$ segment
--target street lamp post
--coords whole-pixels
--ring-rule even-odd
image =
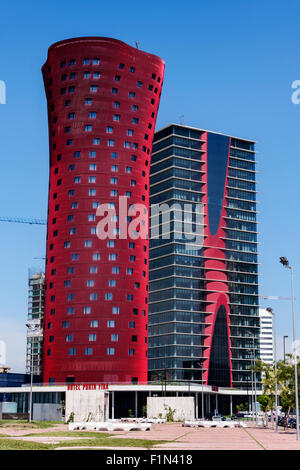
[[[298,378],[297,361],[296,346],[295,323],[294,292],[293,270],[294,270],[293,266],[290,266],[288,261],[286,257],[280,257],[280,262],[285,268],[290,269],[291,275],[291,281],[292,303],[292,315],[293,337],[293,351],[294,359],[295,381],[295,392],[296,414],[296,439],[300,441],[299,430],[299,420],[298,385]]]
[[[29,422],[33,421],[32,420],[32,406],[33,390],[32,392],[33,386],[33,339],[34,337],[32,336],[30,351],[30,389],[29,408],[28,412],[29,414]],[[39,330],[37,326],[33,324],[27,323],[29,324],[26,324],[27,329],[33,333]]]
[[[254,401],[255,419],[255,423],[256,427],[258,425],[257,408],[257,397],[256,374],[256,363],[255,344],[255,335],[250,331],[248,331],[248,333],[252,338],[253,344],[252,348],[253,354],[253,363],[254,387]]]
[[[278,393],[277,372],[277,363],[276,342],[276,329],[275,314],[272,308],[270,307],[269,307],[265,310],[272,314],[273,320],[273,345],[274,355],[275,375],[275,427],[277,433],[278,431]]]

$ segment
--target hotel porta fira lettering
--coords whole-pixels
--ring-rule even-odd
[[[67,384],[67,390],[108,390],[108,384]]]

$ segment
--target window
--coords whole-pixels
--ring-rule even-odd
[[[70,86],[68,91],[70,92],[68,93],[74,93],[75,91],[75,86]]]
[[[88,347],[86,347],[85,350],[85,355],[92,355],[93,353],[93,349]]]
[[[73,209],[78,208],[78,202],[74,202],[71,204],[71,208]]]
[[[109,126],[107,126],[106,129],[106,133],[113,133],[113,127]]]
[[[137,87],[142,87],[143,83],[142,81],[137,81]]]
[[[94,287],[94,280],[87,280],[86,282],[86,286],[89,287]]]
[[[74,314],[75,312],[75,308],[73,307],[68,307],[67,312],[67,314]]]
[[[132,105],[131,109],[133,110],[131,111],[138,111],[138,105],[134,105],[136,104]]]
[[[132,129],[128,129],[126,133],[127,136],[133,136],[134,131]]]
[[[116,280],[109,280],[108,283],[109,287],[115,287],[116,285]]]
[[[131,348],[129,348],[128,352],[129,356],[134,356],[135,350]]]
[[[107,145],[111,147],[114,146],[115,142],[115,141],[111,139],[107,141]]]
[[[134,124],[138,124],[139,120],[138,118],[132,118],[132,123]]]
[[[130,198],[131,196],[131,192],[129,191],[128,190],[125,194],[126,197]]]
[[[68,267],[67,272],[69,274],[73,274],[75,270],[74,267]]]
[[[132,73],[136,72],[135,71],[135,67],[130,67],[129,71]]]
[[[112,94],[117,94],[118,90],[117,88],[112,88]]]
[[[91,132],[92,130],[92,125],[85,125],[85,132]]]
[[[86,106],[87,105],[91,105],[92,103],[92,98],[86,98],[85,101]]]
[[[125,141],[124,144],[124,148],[130,148],[131,144],[129,141]]]
[[[91,196],[95,196],[96,194],[96,189],[92,188],[90,190],[89,188],[88,195]]]
[[[115,114],[113,117],[113,120],[116,121],[120,121],[120,115],[119,114]]]
[[[74,183],[80,183],[81,179],[81,177],[80,176],[76,176],[75,178],[74,176]]]
[[[75,117],[75,113],[73,112],[74,113],[69,113],[68,115],[68,119],[74,119]]]
[[[115,261],[117,259],[117,255],[114,253],[110,253],[109,256],[109,260],[111,261]]]
[[[94,58],[93,61],[93,65],[99,65],[100,63],[100,59],[98,58]]]
[[[115,314],[119,314],[120,312],[120,308],[118,307],[112,307],[112,313]]]
[[[69,328],[69,321],[63,321],[62,323],[62,327],[65,328]]]
[[[67,334],[65,338],[66,342],[70,342],[73,341],[73,334]]]
[[[90,266],[89,272],[92,273],[97,273],[98,271],[98,267],[96,266]]]
[[[89,306],[84,306],[83,309],[83,314],[90,314],[91,312],[91,307]]]
[[[133,295],[131,294],[127,294],[126,296],[126,300],[129,301],[133,301]]]
[[[107,327],[110,328],[114,328],[115,326],[115,321],[113,320],[108,320],[107,323]]]
[[[91,328],[97,328],[98,326],[98,320],[91,320],[90,325]]]
[[[91,119],[95,119],[97,117],[97,113],[95,112],[90,112],[89,115],[90,120]]]
[[[84,79],[90,78],[90,72],[89,71],[85,71],[84,74]]]
[[[119,338],[119,335],[117,334],[112,334],[111,337],[111,341],[113,342],[117,342]]]
[[[112,160],[113,159],[117,159],[118,157],[118,153],[116,152],[112,152],[111,155]]]
[[[88,217],[88,221],[95,221],[96,216],[93,214],[89,214]]]
[[[73,144],[73,143],[72,139],[68,139],[66,142],[66,145],[69,146]]]
[[[133,268],[127,268],[126,273],[126,274],[131,275],[133,274]]]
[[[100,145],[100,138],[94,138],[93,140],[93,144],[96,145]]]
[[[112,179],[111,177],[110,183],[113,184],[117,184],[118,180],[118,178],[114,177]]]
[[[92,259],[97,261],[101,259],[101,257],[100,253],[94,253]]]
[[[135,262],[135,256],[134,255],[130,255],[129,259],[131,263],[132,262]]]
[[[129,96],[130,98],[134,98],[135,97],[135,93],[133,92],[129,92]]]
[[[122,63],[119,64],[119,69],[122,70],[124,69],[124,64]]]
[[[136,186],[136,180],[131,180],[130,185],[132,186]]]
[[[136,161],[137,160],[137,156],[133,155],[131,155],[131,161]]]
[[[96,171],[97,167],[97,165],[95,164],[90,164],[89,166],[89,170],[92,171]]]
[[[93,74],[93,78],[98,79],[99,79],[101,75],[100,76],[100,72],[94,72]]]
[[[120,75],[115,75],[115,79],[114,77],[115,81],[119,82],[121,79]]]
[[[95,158],[96,156],[96,151],[92,150],[90,150],[89,153],[89,157],[91,158]]]
[[[98,88],[98,86],[96,85],[91,85],[90,90],[90,92],[97,92]]]
[[[112,273],[115,274],[119,274],[120,272],[120,267],[116,267],[116,266],[112,268]]]
[[[98,294],[96,293],[91,293],[90,296],[90,300],[97,300],[98,298]]]
[[[67,295],[67,300],[69,301],[73,301],[75,297],[73,293]]]
[[[65,280],[64,283],[64,287],[70,287],[71,285],[71,280]]]
[[[75,356],[76,354],[76,348],[69,348],[69,355],[71,356]]]
[[[68,195],[70,196],[74,196],[75,192],[74,189],[72,189],[68,191]]]
[[[118,170],[118,165],[112,165],[111,170],[113,172],[117,172]]]
[[[108,240],[107,243],[107,247],[111,247],[109,248],[114,247],[115,247],[115,241],[113,240]]]
[[[89,176],[88,182],[91,183],[96,183],[96,176]]]
[[[129,328],[135,328],[135,322],[133,321],[129,321]]]
[[[79,254],[75,253],[74,252],[71,256],[71,259],[74,260],[79,260]]]
[[[119,108],[120,106],[120,102],[115,101],[113,104],[114,109],[115,108]]]
[[[70,248],[71,244],[70,241],[66,241],[65,243],[64,241],[64,248]]]
[[[117,197],[118,193],[118,191],[116,190],[111,190],[110,195],[110,196],[115,197]]]
[[[128,167],[128,165],[125,169],[126,174],[127,173],[131,173],[132,171],[132,167]]]
[[[107,355],[114,355],[115,353],[115,348],[107,348]]]
[[[83,65],[87,65],[90,64],[90,59],[88,58],[84,58],[83,61]]]
[[[89,341],[96,341],[96,334],[89,334]]]
[[[105,298],[104,296],[105,300],[109,301],[112,300],[113,296],[113,294],[111,293],[105,293]]]
[[[91,247],[92,245],[92,240],[85,240],[84,243],[84,247]]]

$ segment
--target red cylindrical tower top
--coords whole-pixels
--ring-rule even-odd
[[[120,41],[108,38],[87,37],[70,39],[56,43],[49,48],[47,60],[42,69],[48,105],[50,160],[50,178],[48,211],[44,355],[44,382],[147,382],[148,260],[148,239],[119,238],[118,230],[120,197],[125,198],[129,205],[142,204],[149,209],[149,174],[152,143],[164,74],[164,63],[160,58],[131,47]],[[116,227],[113,238],[101,239],[96,234],[99,217],[96,212],[101,204],[109,204]]]

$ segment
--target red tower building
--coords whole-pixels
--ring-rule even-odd
[[[99,239],[96,233],[99,218],[96,213],[98,206],[105,203],[118,212],[120,196],[127,196],[128,205],[139,203],[149,207],[149,175],[152,144],[164,73],[164,62],[160,58],[129,46],[115,39],[96,37],[82,37],[59,42],[49,48],[47,60],[42,69],[48,105],[50,168],[46,264],[45,324],[44,349],[44,382],[147,382],[148,262],[148,239],[119,239],[117,230],[115,238]]]

